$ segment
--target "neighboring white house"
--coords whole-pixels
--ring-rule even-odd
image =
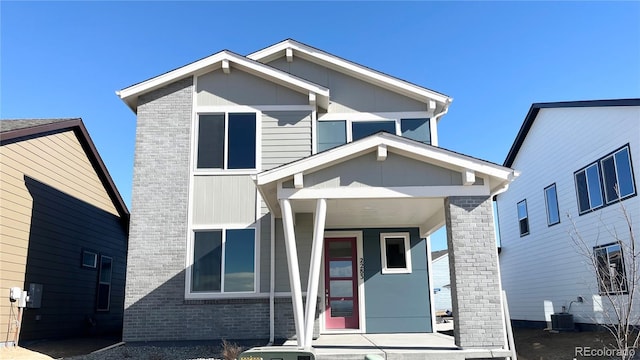
[[[504,322],[491,198],[505,189],[517,174],[512,169],[438,147],[437,126],[452,101],[451,97],[385,74],[290,39],[245,56],[225,50],[119,91],[118,96],[138,115],[123,338],[127,341],[296,338],[299,347],[310,348],[314,337],[339,333],[432,333],[435,325],[427,237],[446,223],[453,278],[450,291],[456,302],[454,344],[498,357],[506,352]]]
[[[447,249],[443,250],[435,251],[431,253],[432,261],[432,279],[434,291],[434,307],[437,315],[448,310],[452,311],[449,267],[449,257]]]
[[[573,314],[575,322],[584,324],[607,323],[607,311],[611,310],[602,294],[607,292],[621,296],[628,296],[623,279],[629,275],[629,252],[624,251],[630,235],[621,211],[623,206],[632,221],[636,239],[640,232],[640,201],[637,195],[637,177],[640,173],[640,99],[582,101],[533,104],[503,165],[516,168],[522,173],[510,186],[508,191],[497,196],[498,214],[502,248],[499,256],[503,287],[507,292],[512,320],[521,325],[533,325],[546,326],[551,314],[565,310]],[[588,265],[593,256],[598,256],[602,269],[606,268],[605,282],[599,286],[595,269]],[[586,245],[586,258],[572,239],[577,239],[578,234],[582,238],[579,243]],[[635,310],[640,316],[640,302],[636,302]]]

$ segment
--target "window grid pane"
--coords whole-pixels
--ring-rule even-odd
[[[225,246],[224,292],[254,292],[254,281],[255,271],[254,267],[255,251],[255,233],[254,229],[235,229],[226,231]]]
[[[321,152],[346,143],[346,121],[342,120],[336,121],[321,121],[317,123],[318,138],[317,151]]]
[[[197,163],[197,168],[223,168],[224,164],[224,141],[225,137],[224,118],[224,114],[212,114],[208,115],[199,115],[198,136]]]
[[[545,189],[545,198],[547,209],[547,219],[548,225],[552,225],[556,224],[560,222],[559,210],[557,198],[556,184],[550,186]]]
[[[405,137],[428,144],[431,143],[429,118],[423,118],[421,119],[401,119],[401,132],[403,137]]]
[[[603,205],[603,201],[601,189],[600,177],[600,173],[599,168],[597,164],[594,164],[586,168],[587,185],[589,196],[590,208],[593,209],[599,207]]]
[[[631,195],[635,193],[635,189],[633,179],[633,175],[632,171],[629,150],[630,149],[626,148],[615,154],[615,161],[617,173],[617,177],[619,189],[620,199]]]
[[[252,169],[256,167],[256,113],[230,113],[228,116],[228,154],[227,169]]]
[[[518,219],[520,232],[520,236],[523,236],[528,234],[529,232],[528,215],[526,203],[526,199],[517,204]]]
[[[406,268],[406,250],[404,244],[404,238],[390,238],[385,239],[386,252],[387,268],[396,269],[402,269]]]
[[[196,292],[219,292],[221,289],[221,274],[222,252],[222,232],[219,230],[211,231],[196,231],[194,234],[194,258],[192,272],[191,291]]]
[[[358,121],[352,123],[352,141],[355,141],[373,134],[377,133],[381,131],[385,131],[392,134],[396,134],[396,128],[395,121]]]

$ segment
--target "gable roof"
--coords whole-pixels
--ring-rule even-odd
[[[0,146],[11,143],[27,140],[35,137],[39,137],[70,130],[74,132],[79,140],[86,154],[119,214],[122,220],[126,232],[128,233],[128,223],[130,214],[119,192],[86,129],[81,118],[73,118],[71,119],[6,119],[0,120]]]
[[[445,250],[440,250],[431,252],[431,256],[432,262],[439,260],[445,256],[448,255],[448,249],[443,249]]]
[[[640,98],[631,98],[629,99],[595,100],[583,101],[550,102],[542,103],[534,103],[529,110],[521,127],[513,143],[503,164],[505,167],[511,167],[525,139],[537,116],[540,110],[540,109],[553,108],[600,107],[619,106],[640,106]]]
[[[284,179],[302,172],[313,172],[364,154],[380,146],[385,146],[391,151],[398,154],[418,159],[422,161],[446,167],[457,167],[463,169],[467,169],[508,181],[518,173],[513,170],[484,160],[475,158],[439,147],[422,143],[415,140],[382,131],[367,137],[300,159],[260,173],[255,176],[255,181],[258,186]]]
[[[227,50],[223,50],[217,53],[144,81],[130,86],[115,93],[136,113],[139,96],[184,78],[202,73],[216,70],[220,68],[224,69],[232,64],[241,70],[302,93],[309,93],[310,99],[317,97],[317,101],[320,106],[327,108],[329,103],[329,89],[275,68],[250,59]]]
[[[301,57],[312,62],[327,66],[335,70],[358,78],[365,81],[422,102],[433,101],[439,102],[442,108],[446,108],[454,99],[444,94],[414,84],[339,57],[321,50],[291,39],[287,39],[276,44],[250,54],[246,56],[251,59],[266,63],[286,55],[288,48],[293,51],[292,55]]]

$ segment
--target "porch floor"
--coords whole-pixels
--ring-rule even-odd
[[[502,349],[460,349],[455,345],[453,337],[438,333],[394,333],[392,334],[323,334],[311,344],[314,349],[316,360],[365,360],[366,355],[378,355],[377,359],[392,360],[408,360],[419,359],[428,360],[432,359],[447,360],[456,360],[480,358],[503,358],[511,355],[510,351]],[[286,347],[296,347],[296,340],[288,340],[282,345]]]

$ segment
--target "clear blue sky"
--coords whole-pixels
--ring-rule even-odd
[[[531,104],[537,102],[640,97],[640,2],[235,2],[23,2],[1,1],[0,6],[0,118],[21,118],[82,117],[125,202],[130,206],[136,117],[116,95],[116,91],[224,49],[244,55],[290,37],[361,64],[454,97],[450,112],[440,121],[439,138],[442,147],[498,163],[502,163]],[[441,233],[434,238],[435,248],[443,247],[445,236]]]

